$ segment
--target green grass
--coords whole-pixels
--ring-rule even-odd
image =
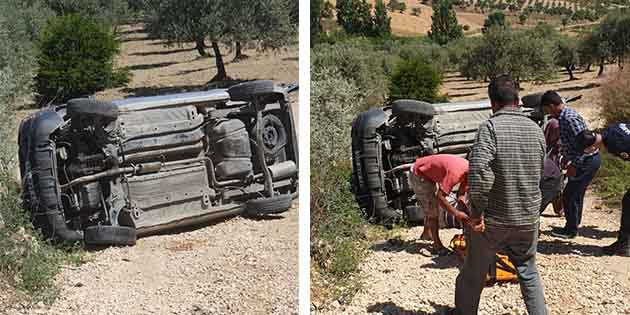
[[[0,277],[7,283],[30,296],[33,302],[51,303],[56,299],[58,292],[53,279],[63,264],[79,265],[85,262],[85,253],[79,244],[58,243],[54,244],[44,239],[39,232],[35,230],[29,221],[28,216],[22,208],[16,184],[6,177],[2,177],[0,181],[0,186],[4,187],[0,194],[0,213],[5,222],[5,227],[0,236]]]
[[[607,152],[603,152],[602,157],[602,164],[594,181],[594,184],[597,192],[607,206],[616,208],[620,207],[621,200],[630,185],[630,162],[621,159]]]
[[[351,166],[348,161],[342,161],[332,166],[327,170],[325,178],[320,177],[318,171],[314,169],[311,178],[313,188],[311,194],[311,273],[313,277],[312,290],[320,301],[329,302],[335,300],[343,304],[351,301],[353,297],[362,287],[362,280],[359,269],[361,263],[368,253],[368,248],[373,241],[387,238],[398,230],[397,228],[388,230],[380,226],[369,225],[362,215],[355,201],[350,189]]]

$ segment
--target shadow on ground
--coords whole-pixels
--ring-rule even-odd
[[[538,253],[542,254],[551,255],[568,255],[591,256],[603,256],[602,250],[601,246],[590,245],[584,244],[579,244],[572,241],[568,241],[556,239],[551,241],[543,240],[538,241]]]
[[[429,252],[431,248],[431,244],[432,243],[418,240],[410,240],[390,239],[380,243],[373,244],[369,249],[374,251],[393,252],[407,252],[413,254],[424,254]]]
[[[593,89],[601,86],[601,84],[595,83],[589,83],[589,84],[582,86],[575,86],[565,87],[557,89],[558,92],[569,91],[581,91],[591,89]]]
[[[434,311],[430,313],[425,311],[421,311],[409,310],[399,306],[392,302],[381,302],[372,305],[367,308],[367,313],[380,313],[386,315],[431,315],[450,314],[451,308],[445,305],[435,304],[437,303],[431,303],[431,305],[434,309]]]
[[[126,67],[126,69],[131,70],[147,70],[157,68],[165,67],[177,64],[177,62],[161,62],[163,63],[147,64],[143,64],[130,66]]]
[[[179,53],[183,52],[187,52],[195,50],[195,48],[183,48],[181,49],[172,50],[166,51],[158,51],[142,52],[138,52],[130,54],[130,55],[135,56],[144,56],[163,55],[167,55]]]
[[[170,94],[188,92],[198,91],[202,91],[207,90],[206,85],[184,85],[180,86],[172,86],[168,87],[158,86],[154,86],[131,88],[125,88],[121,90],[125,93],[131,94],[130,96],[140,97],[141,96],[153,96]]]

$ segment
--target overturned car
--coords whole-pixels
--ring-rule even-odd
[[[287,95],[298,86],[278,86],[269,81],[260,80],[243,83],[230,88],[150,97],[139,97],[107,102],[90,99],[73,99],[62,105],[45,108],[25,119],[19,129],[19,156],[25,208],[29,210],[34,223],[48,237],[72,241],[83,240],[90,245],[133,245],[138,236],[163,230],[241,214],[258,215],[281,213],[288,210],[297,196],[298,182],[298,150],[295,123]]]
[[[372,109],[358,114],[353,121],[351,134],[352,138],[352,187],[355,198],[363,214],[370,222],[388,225],[403,219],[410,224],[421,224],[423,220],[423,209],[418,208],[413,191],[408,183],[409,171],[386,175],[385,172],[403,164],[412,163],[419,157],[433,154],[444,153],[466,156],[475,139],[478,127],[492,114],[490,100],[432,104],[414,100],[397,100],[385,107]],[[539,105],[541,93],[523,97],[523,104],[532,119],[542,125],[544,121],[544,115]],[[446,226],[458,226],[456,220],[445,212],[441,221]]]

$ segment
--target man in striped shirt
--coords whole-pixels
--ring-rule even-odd
[[[552,232],[552,236],[563,238],[574,238],[577,236],[578,228],[581,222],[584,196],[587,189],[600,167],[601,163],[600,155],[598,150],[591,153],[585,153],[578,148],[577,140],[579,135],[588,128],[584,120],[576,111],[568,107],[556,91],[548,91],[541,97],[541,104],[545,112],[553,117],[558,119],[560,126],[561,152],[565,157],[569,164],[564,165],[567,171],[568,182],[563,191],[563,202],[566,221],[565,227]]]
[[[501,76],[491,81],[488,89],[493,113],[488,121],[480,126],[470,154],[468,182],[471,212],[469,222],[473,229],[467,237],[467,253],[464,265],[456,280],[455,313],[461,315],[472,315],[477,314],[480,297],[489,268],[494,268],[497,250],[506,253],[515,265],[528,314],[533,315],[547,315],[542,285],[536,266],[536,257],[539,226],[540,203],[542,198],[539,185],[543,170],[543,161],[545,153],[545,141],[542,129],[517,107],[519,103],[518,91],[511,76]]]

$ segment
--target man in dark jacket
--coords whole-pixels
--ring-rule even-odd
[[[608,152],[626,161],[630,161],[630,125],[626,124],[611,124],[600,134],[593,133],[592,131],[584,131],[578,138],[578,147],[587,154],[595,151],[602,146],[606,147]],[[628,188],[622,199],[622,211],[620,227],[617,240],[611,245],[604,247],[603,252],[608,255],[630,256],[630,188]]]
[[[519,101],[518,92],[511,77],[501,76],[491,81],[488,89],[493,113],[488,121],[480,126],[470,154],[468,181],[471,213],[469,221],[472,229],[467,239],[467,253],[464,265],[456,280],[455,313],[461,315],[477,315],[479,302],[486,274],[495,263],[496,252],[501,251],[507,254],[516,267],[525,304],[530,315],[547,315],[547,310],[542,286],[536,265],[536,258],[541,199],[541,191],[539,185],[543,170],[543,161],[545,154],[545,141],[542,129],[518,108]]]
[[[581,223],[583,207],[583,202],[586,190],[598,171],[601,164],[601,160],[598,150],[587,154],[579,150],[577,146],[577,138],[580,133],[587,129],[586,121],[573,109],[568,107],[556,91],[548,91],[541,97],[541,105],[545,113],[549,114],[558,120],[560,125],[561,153],[566,159],[567,163],[565,167],[567,171],[568,182],[565,187],[563,193],[563,202],[566,221],[565,226],[552,232],[553,236],[567,239],[576,237],[578,232],[578,228]]]

